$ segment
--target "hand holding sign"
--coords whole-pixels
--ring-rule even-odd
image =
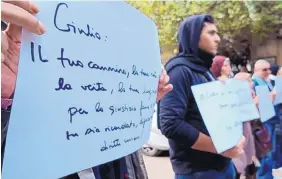
[[[243,136],[240,140],[238,144],[234,147],[220,154],[228,158],[236,158],[243,154],[244,154],[245,150],[244,152],[245,141],[246,143],[246,138]]]
[[[255,104],[258,105],[259,104],[259,100],[258,96],[255,96],[254,99],[253,99]]]
[[[173,88],[172,84],[168,84],[169,80],[169,76],[168,76],[166,71],[163,67],[162,65],[162,72],[159,82],[157,96],[157,102],[162,98],[163,98],[166,93],[170,92]]]
[[[229,86],[231,83],[222,84],[224,83],[217,81],[216,82],[212,82],[194,86],[192,86],[192,91],[195,99],[211,138],[218,153],[221,153],[230,149],[232,149],[226,154],[233,157],[240,147],[236,147],[240,140],[243,135],[243,130],[242,121],[240,117],[240,110],[239,101],[236,92],[232,91]]]
[[[259,118],[259,114],[255,104],[253,100],[251,90],[248,81],[240,80],[235,80],[231,79],[233,80],[228,80],[224,83],[217,81],[194,86],[192,88],[193,93],[199,109],[217,151],[219,153],[227,157],[233,158],[239,155],[243,152],[244,141],[243,132],[242,122],[251,120]]]
[[[40,35],[40,34],[44,34],[46,30],[45,29],[41,22],[33,15],[39,12],[38,8],[34,3],[27,1],[2,1],[1,4],[2,5],[1,10],[1,16],[3,21],[10,23],[9,27],[13,29],[8,29],[8,32],[12,33],[10,34],[12,38],[13,38],[21,36],[21,29],[22,27],[33,33]]]
[[[157,96],[157,89],[159,77],[161,73],[159,48],[157,28],[152,20],[124,2],[68,2],[66,3],[37,1],[40,12],[37,16],[47,28],[48,32],[42,36],[36,36],[24,30],[18,73],[17,84],[7,138],[2,177],[6,179],[24,178],[33,179],[42,179],[57,178],[111,161],[136,151],[148,140],[150,132],[153,112]],[[164,78],[162,85],[168,81]],[[141,38],[140,34],[145,34]]]
[[[1,32],[1,63],[2,61],[1,68],[1,98],[10,98],[13,92],[14,92],[16,80],[18,65],[20,50],[20,45],[22,34],[22,27],[29,30],[31,32],[38,34],[42,34],[45,32],[45,28],[43,26],[33,14],[37,14],[38,10],[37,6],[32,3],[28,1],[1,1],[1,14],[2,20],[8,23],[8,28],[3,32]]]

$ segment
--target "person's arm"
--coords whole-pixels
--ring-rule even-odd
[[[184,120],[187,108],[188,100],[191,94],[193,95],[191,91],[191,84],[189,76],[190,70],[186,67],[180,66],[169,72],[170,79],[169,83],[173,85],[173,90],[164,96],[160,103],[160,124],[162,133],[168,138],[173,140],[184,146],[186,148],[192,148],[196,150],[214,153],[217,153],[214,145],[210,137],[202,133],[197,129],[185,121]],[[236,158],[244,153],[244,148],[245,138],[243,135],[241,139],[237,145],[230,149],[224,152],[220,153],[220,155],[230,158]]]
[[[183,145],[187,148],[192,148],[198,150],[216,153],[216,151],[212,141],[210,137],[202,133],[197,129],[185,121],[183,120],[185,116],[188,102],[188,98],[192,95],[191,88],[191,83],[188,76],[190,72],[188,68],[184,66],[179,66],[169,72],[170,79],[169,83],[173,85],[173,90],[164,96],[160,103],[160,121],[161,129],[164,135],[168,138],[178,142]]]
[[[217,152],[212,141],[210,137],[200,132],[199,135],[199,136],[196,141],[192,147],[193,149],[212,153],[217,153]]]
[[[1,1],[1,20],[8,24],[7,29],[1,32],[1,93],[1,99],[9,99],[14,92],[17,74],[18,65],[20,50],[20,45],[22,33],[22,28],[26,29],[35,34],[40,35],[45,33],[45,27],[41,23],[34,15],[39,12],[38,8],[34,3],[27,1]]]

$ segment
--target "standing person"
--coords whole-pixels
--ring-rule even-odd
[[[273,64],[272,63],[270,67],[271,73],[269,76],[269,78],[271,81],[272,86],[275,86],[275,81],[279,68],[280,68],[279,65]]]
[[[238,157],[233,159],[234,164],[238,172],[237,179],[245,177],[245,178],[250,179],[254,177],[255,177],[256,172],[254,162],[253,160],[256,158],[255,144],[253,132],[250,121],[243,123],[243,133],[246,138],[246,142],[244,147],[245,151],[245,153]],[[241,80],[245,80],[249,82],[250,88],[255,104],[258,105],[258,99],[255,94],[253,90],[253,86],[254,86],[252,81],[251,74],[244,72],[238,72],[234,77],[234,79]]]
[[[230,62],[230,59],[225,57],[226,56],[217,56],[213,59],[212,68],[211,66],[211,71],[216,78],[221,81],[225,81],[231,77],[232,73]]]
[[[282,104],[279,104],[278,109],[279,109],[279,113],[280,125],[276,125],[278,126],[277,129],[277,134],[279,134],[279,138],[278,136],[279,140],[278,138],[277,143],[278,144],[280,145],[278,150],[277,152],[278,154],[277,161],[279,161],[277,167],[279,168],[280,166],[281,174],[282,176]],[[282,67],[280,67],[277,73],[277,76],[282,76]]]
[[[282,104],[278,104],[275,108],[276,108],[277,115],[280,121],[280,123],[276,125],[276,131],[275,129],[276,139],[276,146],[275,157],[274,157],[276,161],[276,168],[282,167],[282,152],[281,154],[282,146],[282,125],[281,121],[282,115]],[[275,64],[271,64],[271,72],[270,77],[272,85],[276,88],[275,85],[276,76],[279,76],[279,71],[281,68],[280,66]]]
[[[263,123],[264,124],[271,138],[272,144],[272,150],[264,157],[260,159],[261,165],[261,166],[258,170],[257,177],[261,179],[267,179],[272,177],[272,169],[277,167],[276,166],[275,152],[276,148],[276,141],[275,126],[280,123],[279,122],[277,111],[277,108],[275,107],[276,111],[276,115],[272,118]],[[273,86],[269,77],[270,73],[271,75],[271,70],[270,65],[267,61],[263,60],[258,60],[255,64],[254,69],[254,73],[252,77],[254,84],[254,86],[266,86],[268,89],[270,93],[272,100],[273,101],[275,97],[275,93],[273,90]]]
[[[40,35],[44,34],[46,30],[42,23],[33,15],[39,12],[39,10],[37,6],[31,2],[27,1],[6,1],[1,3],[1,14],[2,20],[8,23],[7,29],[2,29],[1,36],[1,109],[1,165],[5,152],[5,142],[9,121],[16,81],[18,64],[20,52],[20,47],[22,36],[22,28],[24,28],[35,34]],[[131,164],[125,157],[84,171],[63,178],[70,179],[121,179],[125,178],[132,179],[145,179],[147,178],[143,160],[140,157],[140,153],[136,152],[131,156],[133,162]],[[168,84],[169,78],[164,69],[159,80],[157,96],[157,102],[167,93],[173,89],[172,85]],[[134,172],[128,168],[134,169]]]
[[[162,133],[169,139],[170,151],[170,158],[176,179],[205,179],[210,178],[223,179],[227,178],[231,179],[235,178],[235,170],[231,158],[237,157],[243,153],[244,137],[242,138],[237,146],[220,154],[217,153],[208,132],[191,91],[191,86],[216,80],[209,70],[212,64],[214,56],[217,52],[220,39],[212,16],[203,14],[204,15],[197,15],[186,18],[180,25],[178,33],[179,52],[177,56],[171,59],[166,65],[166,69],[170,77],[170,81],[174,89],[163,98],[160,102],[159,122]]]

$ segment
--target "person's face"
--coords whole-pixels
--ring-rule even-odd
[[[221,75],[228,76],[232,75],[231,74],[231,70],[230,61],[229,60],[225,60],[223,65],[221,69]]]
[[[205,23],[201,33],[199,45],[199,49],[200,48],[206,52],[210,53],[211,54],[216,55],[220,41],[220,37],[219,37],[217,29],[215,25],[211,23]]]
[[[265,79],[267,79],[271,73],[270,64],[264,63],[266,64],[262,64],[260,67],[260,68],[257,69],[256,74]]]

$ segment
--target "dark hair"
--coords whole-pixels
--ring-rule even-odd
[[[209,15],[205,17],[204,22],[210,23],[214,23],[214,20],[212,16],[210,15]]]
[[[214,24],[214,20],[212,16],[209,15],[205,17],[204,22],[202,26],[202,27],[201,31],[203,28],[206,24],[207,23]]]
[[[271,64],[270,69],[271,69],[272,75],[276,76],[279,70],[280,66],[275,64]]]

